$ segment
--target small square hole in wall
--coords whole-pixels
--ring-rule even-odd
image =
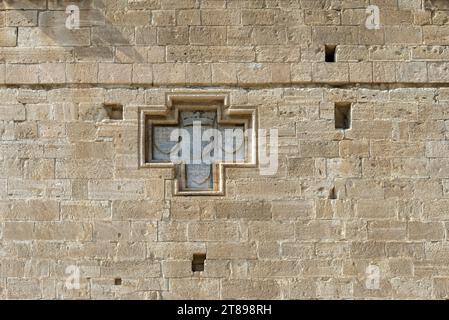
[[[337,199],[337,194],[335,188],[336,187],[332,187],[329,193],[329,199],[333,200]]]
[[[104,109],[105,109],[109,119],[112,120],[123,120],[123,105],[117,104],[106,104],[104,105]]]
[[[192,271],[195,272],[200,272],[204,271],[204,266],[206,258],[206,254],[193,254],[192,265]]]
[[[336,103],[335,106],[335,128],[338,129],[350,129],[351,127],[351,103]]]
[[[115,278],[114,281],[114,285],[118,286],[122,284],[122,279],[120,278]]]
[[[325,45],[325,61],[328,62],[336,62],[336,46],[334,45]]]

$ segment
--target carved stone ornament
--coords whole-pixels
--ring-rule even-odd
[[[166,106],[139,107],[139,129],[140,147],[139,154],[140,168],[171,168],[175,171],[174,195],[225,195],[225,168],[230,167],[255,167],[257,163],[257,121],[255,108],[230,106],[228,93],[201,93],[166,93]]]

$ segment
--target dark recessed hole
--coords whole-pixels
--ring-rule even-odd
[[[122,284],[122,279],[120,278],[115,278],[114,281],[114,285],[118,285],[117,286]]]
[[[192,265],[192,271],[195,272],[200,272],[204,271],[204,265],[206,258],[206,254],[193,254]]]
[[[123,120],[123,106],[119,104],[105,104],[104,107],[110,120]]]
[[[325,61],[328,62],[336,62],[336,46],[334,45],[326,45],[325,48]]]
[[[329,194],[329,199],[335,200],[336,198],[337,200],[337,196],[336,191],[334,186],[330,191]]]
[[[350,129],[351,125],[351,103],[336,103],[335,106],[335,128],[338,129]]]

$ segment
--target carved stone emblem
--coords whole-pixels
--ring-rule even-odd
[[[166,106],[140,108],[140,167],[155,168],[169,167],[175,169],[176,177],[174,185],[174,195],[221,195],[225,194],[224,172],[226,167],[254,167],[256,163],[256,113],[254,108],[238,108],[229,106],[229,98],[227,94],[166,94]]]

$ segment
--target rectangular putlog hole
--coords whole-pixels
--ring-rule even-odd
[[[200,253],[202,254],[193,254],[192,265],[192,271],[195,272],[200,272],[204,271],[204,266],[206,258],[206,254]]]
[[[112,120],[123,120],[123,105],[119,104],[106,104],[104,105],[104,109],[105,109],[109,119]]]
[[[325,61],[328,62],[336,62],[336,45],[325,45]]]
[[[338,129],[350,129],[351,127],[351,103],[336,103],[335,106],[335,128]]]

